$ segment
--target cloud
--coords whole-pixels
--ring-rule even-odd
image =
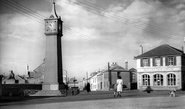
[[[183,4],[179,4],[175,7],[178,9],[182,9],[185,8],[185,5]]]
[[[83,28],[71,27],[71,29],[64,32],[66,33],[64,35],[68,37],[64,37],[64,40],[70,40],[68,41],[75,40],[82,40],[83,39],[89,41],[94,40],[98,40],[99,36],[99,35],[94,28],[90,28],[92,29],[81,27]]]
[[[28,40],[34,42],[41,36],[43,36],[44,29],[44,25],[40,20],[36,19],[31,19],[25,16],[20,16],[20,14],[5,14],[1,15],[0,19],[1,25],[0,30],[1,28],[1,33],[4,33],[11,34],[10,37],[15,38],[19,40]],[[28,34],[29,32],[33,34]],[[41,22],[36,22],[39,21]],[[25,37],[28,36],[30,37]],[[43,22],[44,24],[44,21]]]
[[[130,25],[126,28],[130,27],[129,30],[133,31],[137,29],[142,33],[140,37],[142,38],[142,37],[149,41],[151,37],[153,41],[154,40],[159,39],[157,38],[167,39],[170,37],[171,33],[174,33],[174,26],[179,28],[177,25],[178,23],[174,21],[171,20],[172,17],[176,16],[176,19],[183,18],[183,12],[180,12],[180,13],[177,17],[178,11],[173,8],[168,7],[164,5],[159,1],[148,2],[143,0],[135,0],[133,3],[128,6],[121,12],[119,11],[115,12],[115,7],[111,7],[113,11],[109,12],[111,13],[106,13],[108,16],[108,14],[112,14],[112,16],[121,16],[119,17],[123,18],[122,23],[124,24],[128,23],[126,24]],[[147,38],[148,36],[149,40]],[[111,10],[110,8],[109,10]],[[146,8],[143,8],[144,7]]]
[[[58,0],[56,3],[57,14],[62,18],[64,26],[64,35],[62,38],[64,69],[69,71],[71,75],[77,72],[79,73],[87,71],[93,71],[99,69],[102,64],[106,65],[109,62],[120,62],[123,67],[124,63],[124,59],[128,59],[130,66],[135,66],[133,57],[137,55],[139,45],[143,45],[146,51],[161,44],[165,43],[175,45],[175,48],[179,46],[180,37],[184,36],[184,8],[183,2],[172,1],[146,0],[134,0],[125,2],[118,2],[114,4],[108,4],[114,1],[104,2],[106,6],[110,7],[102,10],[94,9],[91,7],[87,8],[84,4],[80,4],[75,0]],[[1,38],[0,44],[3,49],[3,54],[1,51],[1,56],[4,62],[0,64],[1,66],[5,66],[9,64],[14,67],[16,67],[12,65],[19,64],[22,66],[28,62],[36,67],[43,60],[45,51],[45,44],[44,25],[34,20],[28,19],[27,17],[16,14],[3,14],[0,18],[0,24],[1,22],[0,31]],[[50,16],[50,11],[43,11],[39,10],[38,12],[46,16]],[[51,6],[47,6],[47,10],[52,10]],[[15,63],[9,63],[13,59]],[[100,3],[97,1],[92,4]],[[24,59],[20,60],[22,56]],[[14,57],[15,54],[18,57]],[[8,56],[12,58],[8,59]]]
[[[138,39],[136,38],[140,39],[134,44],[145,43],[149,42],[153,43],[153,39],[162,43],[163,41],[160,40],[165,40],[169,38],[171,34],[170,33],[174,31],[174,30],[173,26],[177,25],[176,22],[171,22],[171,18],[177,14],[177,10],[165,6],[163,2],[157,0],[153,1],[135,0],[129,4],[129,2],[126,6],[120,3],[121,4],[115,5],[110,5],[110,8],[107,9],[107,11],[103,11],[98,14],[91,13],[82,6],[69,2],[65,3],[61,3],[65,11],[63,15],[64,19],[66,18],[67,22],[71,22],[68,24],[72,27],[71,28],[75,27],[75,29],[82,33],[88,31],[86,30],[91,31],[88,35],[93,37],[97,36],[101,37],[102,42],[108,42],[106,43],[116,42],[116,44],[121,45],[121,40],[122,40],[126,39],[128,35],[133,36],[133,40]],[[99,14],[102,14],[106,17],[103,17]],[[74,39],[81,39],[79,38],[75,38],[75,36],[74,35]],[[69,10],[70,7],[70,12]],[[79,33],[74,33],[77,34]]]
[[[1,22],[0,29],[0,36],[0,60],[1,58],[0,65],[1,66],[0,70],[8,73],[9,70],[14,70],[16,74],[25,74],[26,72],[25,67],[26,69],[27,64],[30,64],[32,69],[36,68],[42,61],[44,57],[45,43],[44,44],[45,39],[44,30],[44,26],[43,24],[36,21],[37,19],[34,20],[26,16],[15,13],[2,13],[0,17],[0,24]]]

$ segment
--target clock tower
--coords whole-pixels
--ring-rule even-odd
[[[35,96],[62,96],[65,95],[61,93],[61,90],[64,89],[63,77],[62,62],[62,49],[61,45],[62,29],[62,22],[63,22],[60,17],[57,16],[55,8],[55,4],[53,1],[53,11],[54,13],[47,19],[45,19],[45,28],[46,42],[45,61],[44,77],[44,81],[42,85],[42,90],[35,94]]]

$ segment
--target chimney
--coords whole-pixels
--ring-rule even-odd
[[[125,60],[125,69],[128,70],[128,62],[129,61]]]
[[[112,62],[111,66],[114,66],[114,62]]]
[[[144,46],[140,45],[139,50],[139,55],[143,54],[143,47]]]
[[[110,65],[108,61],[108,72],[110,69]]]

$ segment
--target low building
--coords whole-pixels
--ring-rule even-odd
[[[100,71],[99,72],[97,75],[97,90],[101,91],[103,88],[103,73],[104,72]]]
[[[131,89],[131,83],[132,83],[131,79],[132,75],[131,71],[128,70],[120,66],[116,63],[112,63],[112,65],[107,65],[109,66],[108,69],[106,69],[96,72],[91,73],[90,77],[88,79],[89,83],[90,81],[91,86],[91,90],[94,91],[107,91],[112,89],[114,84],[115,84],[118,76],[121,76],[123,80],[123,85],[124,83],[123,87],[129,89]]]
[[[98,90],[98,86],[97,77],[98,72],[93,72],[92,74],[91,72],[90,79],[89,83],[90,81],[91,91],[97,91]]]
[[[108,71],[108,73],[110,73],[109,77],[110,75],[109,80],[110,84],[110,88],[113,88],[113,86],[116,82],[118,76],[121,76],[123,81],[123,88],[126,88],[130,89],[131,87],[130,88],[131,84],[130,86],[131,80],[131,73],[129,72],[130,71],[120,66],[116,63],[115,63],[111,65]]]
[[[18,81],[13,71],[14,70],[11,70],[9,75],[8,76],[4,76],[2,79],[2,84],[13,84],[18,83]]]
[[[84,77],[83,80],[79,81],[78,84],[79,90],[85,90],[85,88],[87,81]]]

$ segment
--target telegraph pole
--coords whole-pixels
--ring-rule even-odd
[[[109,81],[109,90],[111,87],[112,82],[111,79],[111,74],[110,65],[108,61],[108,69]]]

